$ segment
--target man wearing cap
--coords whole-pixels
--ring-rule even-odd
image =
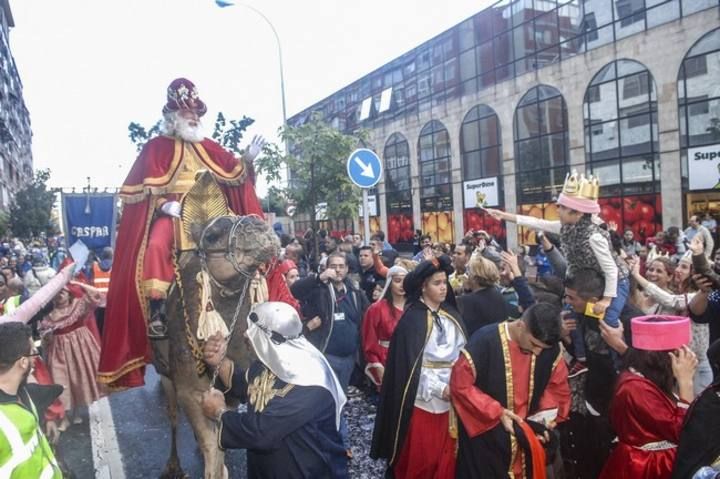
[[[404,478],[430,478],[443,479],[455,477],[455,457],[457,442],[457,428],[450,401],[451,370],[467,340],[465,329],[447,278],[453,270],[449,256],[443,255],[432,260],[424,261],[404,277],[403,288],[407,297],[406,307],[391,337],[384,372],[370,455],[373,459],[384,458],[388,461],[387,477]]]
[[[346,399],[340,384],[323,354],[310,344],[302,334],[303,326],[295,309],[283,302],[266,302],[255,307],[248,317],[246,335],[258,359],[244,372],[225,356],[227,342],[219,335],[213,336],[204,344],[203,355],[206,363],[219,371],[219,377],[225,388],[225,393],[247,403],[247,412],[241,413],[227,408],[224,395],[217,389],[212,389],[203,395],[202,406],[204,414],[218,423],[218,441],[221,448],[247,449],[247,476],[259,478],[348,478],[346,453],[339,433],[340,415]]]
[[[237,215],[257,214],[262,217],[262,209],[255,193],[252,160],[259,154],[264,142],[256,136],[241,160],[214,141],[202,136],[200,119],[207,110],[192,82],[184,78],[177,78],[167,88],[167,102],[163,109],[163,123],[162,134],[148,141],[133,165],[120,191],[120,196],[124,203],[122,217],[119,223],[112,280],[108,294],[103,351],[100,363],[99,381],[117,387],[135,387],[143,384],[143,366],[152,358],[147,337],[163,340],[166,336],[164,316],[164,302],[175,274],[173,263],[174,218],[180,218],[182,197],[194,186],[196,174],[202,170],[211,172],[224,194],[230,209]]]

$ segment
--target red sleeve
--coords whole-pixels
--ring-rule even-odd
[[[381,319],[382,311],[380,303],[373,303],[367,310],[364,318],[362,322],[362,329],[361,333],[362,337],[363,352],[367,363],[380,363],[380,356],[377,350],[379,348],[377,331],[378,325]]]
[[[557,423],[563,422],[569,418],[571,403],[571,393],[568,381],[568,371],[566,363],[560,355],[558,362],[553,371],[543,394],[540,399],[539,406],[539,411],[556,408],[558,408]]]
[[[474,368],[463,350],[461,355],[453,367],[450,382],[450,391],[452,403],[470,438],[473,438],[488,431],[498,425],[504,409],[500,403],[475,386],[475,372]]]
[[[670,398],[651,382],[646,380],[634,380],[625,382],[618,390],[613,405],[615,411],[611,411],[613,418],[623,422],[627,421],[628,416],[632,417],[635,424],[641,425],[650,436],[659,437],[675,443],[679,443],[680,434],[688,407],[687,403],[675,401]],[[616,407],[619,403],[622,407]]]
[[[385,266],[381,259],[380,255],[374,254],[373,252],[374,266],[375,270],[378,275],[386,279],[389,268]]]

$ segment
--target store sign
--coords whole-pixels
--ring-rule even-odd
[[[368,195],[368,211],[369,216],[378,216],[377,195]],[[359,208],[359,217],[363,218],[363,206],[361,201]]]
[[[499,206],[498,189],[498,177],[491,177],[468,181],[463,182],[464,198],[464,208],[491,207]]]
[[[327,202],[317,203],[315,210],[315,220],[318,221],[326,221],[328,220],[327,211]]]
[[[720,145],[712,145],[688,149],[688,158],[689,190],[696,190],[720,189]]]

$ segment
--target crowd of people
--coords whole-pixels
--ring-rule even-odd
[[[708,217],[691,216],[687,230],[674,226],[640,243],[630,229],[622,232],[599,217],[599,181],[572,173],[558,198],[559,221],[549,221],[486,208],[489,217],[535,230],[538,244],[508,252],[485,231],[470,231],[457,245],[442,244],[419,232],[413,256],[397,252],[379,230],[366,239],[354,234],[337,239],[323,230],[293,237],[276,228],[267,250],[280,243],[280,256],[262,265],[254,277],[240,265],[229,245],[212,259],[245,278],[252,304],[243,330],[256,360],[244,369],[227,357],[228,329],[181,337],[200,345],[191,353],[218,383],[201,396],[199,419],[210,418],[221,448],[246,448],[249,477],[345,478],[355,454],[345,412],[349,392],[361,391],[376,410],[369,455],[386,467],[386,477],[432,479],[502,477],[703,479],[720,476],[720,255],[715,253],[716,224]],[[57,238],[41,239],[27,249],[17,240],[0,245],[0,477],[63,477],[52,447],[64,429],[83,419],[83,408],[104,395],[107,387],[136,387],[144,385],[144,366],[152,361],[151,341],[169,341],[166,301],[177,273],[172,251],[180,241],[174,226],[182,211],[181,198],[192,191],[204,164],[220,181],[224,208],[244,218],[232,226],[261,224],[262,211],[254,191],[252,161],[263,148],[262,138],[253,140],[240,160],[200,133],[200,118],[207,110],[191,81],[180,77],[168,86],[163,135],[148,141],[120,191],[125,204],[117,238],[116,267],[112,268],[113,250],[100,250],[78,272]],[[238,293],[203,269],[199,275],[202,318],[213,317],[219,327],[230,321],[213,308],[211,283],[229,296]],[[248,403],[244,413],[227,407],[230,397]],[[203,249],[204,232],[194,248]]]

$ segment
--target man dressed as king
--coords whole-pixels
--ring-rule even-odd
[[[194,84],[185,78],[177,78],[167,88],[167,102],[164,107],[162,134],[148,141],[133,165],[119,193],[124,205],[118,229],[113,274],[108,293],[106,315],[98,377],[98,381],[114,388],[143,386],[144,366],[152,357],[149,339],[165,339],[164,302],[175,275],[173,262],[174,234],[173,218],[179,218],[181,211],[180,199],[193,187],[197,171],[204,170],[211,172],[224,193],[229,208],[237,215],[264,215],[255,192],[252,162],[265,142],[257,136],[245,151],[243,158],[239,159],[216,142],[202,135],[200,118],[208,111]]]

